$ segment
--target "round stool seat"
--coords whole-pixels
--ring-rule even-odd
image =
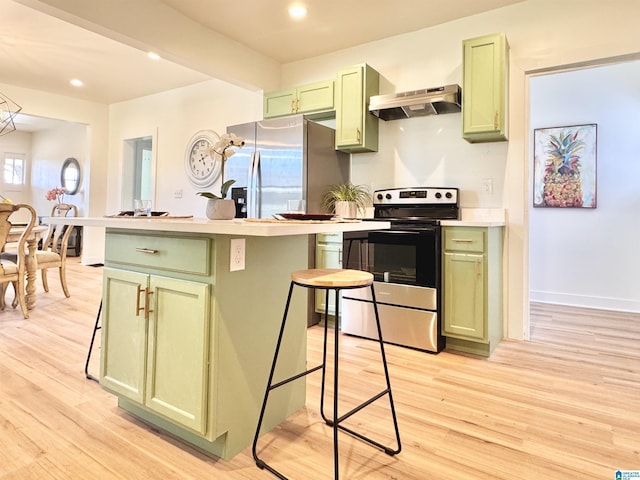
[[[370,272],[350,269],[307,269],[292,272],[291,277],[292,281],[303,286],[316,287],[350,288],[355,287],[364,287],[373,284],[373,276]]]

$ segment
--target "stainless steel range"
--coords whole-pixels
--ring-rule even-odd
[[[459,219],[459,190],[455,188],[402,188],[374,191],[374,219],[390,221],[392,227],[388,230],[345,233],[343,243],[343,268],[354,268],[370,271],[374,276],[374,283],[384,340],[391,343],[435,353],[444,349],[445,340],[441,333],[441,242],[440,219]],[[371,338],[377,338],[370,293],[367,289],[345,291],[342,300],[341,332],[348,334]]]

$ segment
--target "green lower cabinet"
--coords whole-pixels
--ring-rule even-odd
[[[102,334],[101,367],[100,383],[113,393],[122,395],[140,403],[144,403],[145,370],[147,351],[147,321],[138,312],[136,303],[138,287],[147,285],[148,275],[140,273],[104,267],[104,272]]]
[[[208,383],[209,321],[208,307],[209,301],[209,288],[207,284],[174,279],[165,277],[151,276],[149,281],[152,298],[153,311],[149,316],[148,333],[145,405],[150,409],[192,430],[202,434],[206,433],[206,408]]]
[[[209,288],[207,284],[105,267],[105,271],[102,361],[101,366],[101,384],[109,390],[145,406],[151,410],[180,425],[200,434],[206,433],[206,407],[208,386]]]
[[[488,356],[502,339],[503,331],[502,298],[502,227],[481,228],[477,227],[443,227],[443,312],[442,333],[447,339],[446,343],[447,349]]]
[[[484,279],[485,263],[483,255],[477,255],[453,253],[445,253],[444,260],[444,268],[446,272],[444,288],[445,293],[444,300],[444,308],[447,313],[445,325],[445,334],[462,336],[481,340],[485,338],[486,331],[484,313],[484,298],[485,284]]]

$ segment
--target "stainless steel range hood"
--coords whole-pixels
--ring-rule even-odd
[[[370,96],[369,111],[383,120],[394,120],[398,119],[461,112],[461,90],[459,85],[453,84],[446,86],[405,92],[387,95]]]

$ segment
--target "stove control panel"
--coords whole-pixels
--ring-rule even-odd
[[[442,187],[438,188],[428,187],[430,188],[400,188],[380,190],[374,191],[373,198],[374,205],[394,205],[403,204],[407,205],[442,204],[457,205],[458,201],[459,189]]]

